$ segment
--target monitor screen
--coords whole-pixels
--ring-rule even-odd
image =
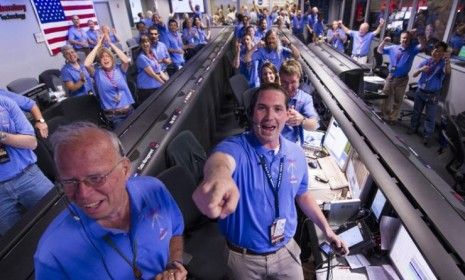
[[[370,174],[364,163],[360,160],[358,153],[354,150],[351,155],[347,165],[346,172],[346,176],[349,183],[352,198],[359,198],[361,201],[364,197],[363,193],[367,191],[366,189],[371,180],[369,180]]]
[[[403,225],[401,225],[392,246],[392,248],[389,254],[391,261],[402,279],[425,280],[437,279],[429,266],[414,242]]]
[[[192,11],[189,4],[189,0],[171,0],[171,2],[174,14],[175,13],[191,13]],[[193,6],[199,5],[200,7],[200,12],[204,13],[204,1],[200,0],[193,0],[192,3]]]
[[[378,189],[375,196],[371,206],[371,210],[375,216],[378,221],[379,219],[386,202],[386,199],[382,192]]]
[[[330,153],[334,156],[337,162],[339,167],[343,170],[345,169],[349,156],[351,146],[347,138],[339,125],[334,118],[331,118],[329,126],[327,130],[324,138],[323,145],[329,153]]]
[[[465,45],[461,47],[461,49],[458,54],[458,57],[464,58],[465,60]]]

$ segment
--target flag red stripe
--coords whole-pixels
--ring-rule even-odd
[[[95,16],[95,14],[93,13],[89,14],[83,14],[78,15],[81,20],[83,19],[90,18],[96,17]],[[66,16],[65,18],[66,20],[70,20],[72,19],[72,15],[70,16]]]
[[[44,29],[44,33],[47,34],[53,33],[56,32],[67,31],[69,28],[69,26],[59,26],[61,27],[56,27]]]
[[[77,5],[73,6],[63,6],[63,10],[67,11],[72,10],[78,10],[89,9],[93,9],[93,6],[91,5]]]
[[[59,37],[53,38],[47,40],[48,43],[51,44],[59,42],[66,41],[68,36],[63,36]]]
[[[50,51],[52,51],[52,55],[55,55],[61,52],[61,48],[55,48]]]

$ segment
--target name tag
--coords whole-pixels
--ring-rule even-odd
[[[286,222],[286,219],[284,218],[278,218],[276,219],[275,219],[270,227],[270,236],[271,244],[274,245],[284,240],[284,234]]]
[[[5,146],[6,145],[0,144],[0,164],[3,163],[9,162],[10,160],[8,153]]]

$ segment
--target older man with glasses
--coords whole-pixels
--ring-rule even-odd
[[[67,208],[55,218],[41,238],[34,258],[36,279],[155,279],[185,279],[187,274],[182,264],[183,244],[182,234],[184,226],[181,213],[172,197],[160,181],[151,177],[131,177],[131,163],[123,154],[118,138],[111,132],[101,129],[90,123],[80,122],[59,128],[51,137],[60,184],[68,202]]]

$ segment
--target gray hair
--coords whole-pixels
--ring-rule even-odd
[[[63,54],[67,51],[71,49],[75,49],[70,45],[65,45],[61,47],[61,53]]]
[[[59,150],[61,146],[73,143],[81,139],[84,134],[95,130],[99,131],[108,137],[114,147],[115,151],[118,155],[124,156],[124,152],[120,141],[116,134],[108,130],[99,127],[95,124],[87,121],[79,121],[81,122],[76,122],[66,125],[58,127],[56,131],[52,135],[50,138],[50,142],[52,147],[55,162],[57,162],[57,155]]]

